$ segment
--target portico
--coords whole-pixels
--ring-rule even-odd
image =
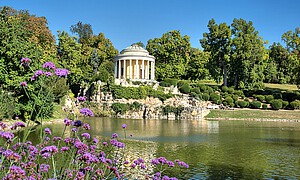
[[[128,79],[132,81],[149,81],[153,80],[154,82],[155,74],[155,60],[154,56],[149,55],[149,52],[141,47],[137,45],[133,45],[128,47],[121,51],[121,53],[114,58],[114,75],[115,79],[117,79],[122,80],[120,79],[126,80]]]

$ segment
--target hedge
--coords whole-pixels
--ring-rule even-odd
[[[273,100],[272,99],[271,104],[272,109],[277,110],[281,109],[282,107],[282,100],[276,99],[277,100]]]

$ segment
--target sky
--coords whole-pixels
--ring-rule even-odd
[[[281,38],[282,34],[290,30],[294,31],[296,27],[300,27],[300,0],[193,0],[112,0],[0,0],[0,6],[9,6],[17,10],[28,10],[30,14],[46,17],[49,27],[53,34],[57,37],[57,30],[65,31],[71,34],[70,27],[80,21],[91,25],[93,30],[94,34],[104,33],[105,37],[111,40],[115,48],[120,51],[134,43],[141,41],[146,45],[149,39],[159,38],[165,33],[172,30],[179,30],[182,35],[189,35],[192,47],[201,48],[199,41],[203,36],[203,33],[208,32],[207,24],[210,19],[214,18],[217,24],[225,22],[230,25],[234,18],[241,18],[247,21],[252,21],[255,28],[263,39],[268,41],[270,46],[274,42],[278,42],[282,44]]]

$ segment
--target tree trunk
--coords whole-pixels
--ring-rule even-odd
[[[223,75],[223,85],[226,86],[227,86],[227,68],[225,63],[223,62],[225,61],[222,61]]]

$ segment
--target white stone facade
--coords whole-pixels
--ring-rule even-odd
[[[141,47],[137,45],[132,45],[128,47],[121,51],[121,53],[114,58],[114,74],[115,80],[119,82],[128,80],[133,81],[154,81],[155,75],[155,60],[154,56],[149,55],[149,52]]]

